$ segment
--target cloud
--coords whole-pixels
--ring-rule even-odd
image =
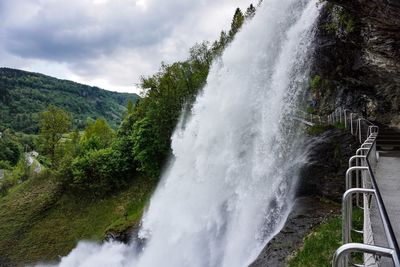
[[[149,75],[157,70],[161,61],[170,62],[186,58],[188,50],[194,43],[217,38],[220,30],[228,28],[234,9],[238,6],[244,8],[250,4],[251,0],[92,0],[12,0],[0,0],[0,55],[3,55],[1,64],[7,66],[35,70],[47,69],[49,75],[61,75],[61,78],[73,78],[78,81],[107,86],[111,89],[124,90],[135,89],[134,84],[138,82],[140,75]],[[57,70],[52,74],[51,65]],[[66,69],[63,76],[62,69]]]

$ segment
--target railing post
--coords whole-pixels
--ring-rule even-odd
[[[353,130],[353,113],[350,113],[350,122],[351,134],[354,135]]]
[[[352,189],[352,182],[351,175],[353,171],[356,171],[360,170],[360,171],[364,170],[368,170],[368,167],[362,166],[356,166],[354,167],[350,167],[346,172],[346,190],[350,189],[351,187]]]
[[[345,244],[351,242],[352,219],[352,203],[353,195],[356,194],[374,194],[376,190],[372,189],[358,188],[351,188],[346,191],[343,196],[342,203],[342,220],[343,230],[342,228],[343,233],[342,238],[343,244]]]
[[[363,166],[361,162],[363,161],[361,160],[366,158],[366,156],[362,155],[354,155],[356,156],[352,156],[349,160],[349,168],[353,167],[353,163],[354,159],[356,161],[356,165],[354,166]],[[360,188],[361,183],[359,175],[359,171],[356,171],[356,188]],[[360,207],[360,203],[359,194],[356,194],[356,203],[357,207]]]

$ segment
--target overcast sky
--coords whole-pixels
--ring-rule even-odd
[[[68,79],[114,91],[137,92],[136,85],[141,75],[150,75],[159,69],[162,60],[168,63],[187,58],[189,47],[204,40],[214,41],[222,29],[229,29],[232,16],[236,7],[245,8],[257,0],[0,0],[0,66],[16,68],[42,73],[59,78]]]

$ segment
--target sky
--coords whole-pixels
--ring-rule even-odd
[[[147,76],[157,72],[162,61],[170,63],[187,58],[189,49],[197,42],[207,40],[211,42],[218,38],[220,31],[229,29],[234,10],[239,7],[244,11],[251,3],[256,4],[257,0],[0,0],[0,67],[8,67],[43,73],[57,78],[66,79],[114,91],[139,93],[138,84],[142,75]]]

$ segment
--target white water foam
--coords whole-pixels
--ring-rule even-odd
[[[191,116],[184,127],[178,127],[173,137],[172,144],[174,156],[156,191],[151,199],[149,207],[143,218],[139,236],[146,241],[140,249],[135,242],[129,245],[112,242],[101,244],[82,242],[56,266],[63,267],[158,267],[162,266],[175,267],[237,267],[246,266],[252,262],[264,246],[281,228],[290,210],[299,169],[306,160],[306,151],[299,126],[293,118],[308,82],[315,23],[319,13],[315,0],[265,0],[254,18],[244,26],[222,57],[212,65],[206,86],[194,105]]]

